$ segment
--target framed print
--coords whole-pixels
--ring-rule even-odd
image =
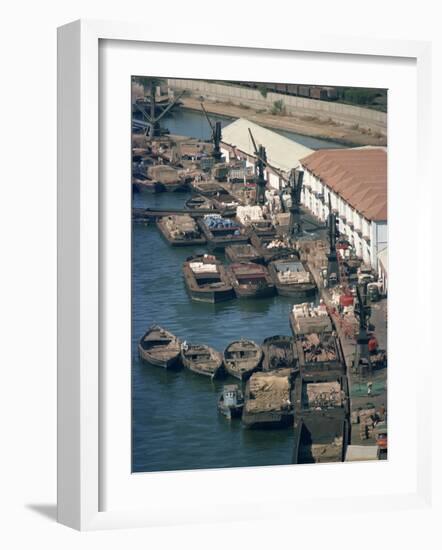
[[[410,218],[418,219],[423,232],[429,221],[424,201],[417,206],[413,197],[416,183],[426,182],[428,44],[334,39],[284,41],[263,49],[249,34],[234,43],[189,44],[179,33],[169,42],[135,25],[81,21],[59,29],[59,522],[81,529],[156,525],[327,513],[331,504],[339,502],[343,513],[354,506],[424,506],[430,495],[430,472],[422,442],[428,434],[424,419],[430,405],[422,390],[430,373],[414,376],[422,351],[403,342],[411,318],[422,319],[412,338],[424,342],[429,333],[423,290],[430,285],[425,253]],[[405,313],[402,297],[410,294],[409,282],[400,275],[409,268],[410,250],[414,250],[416,276],[420,281]]]

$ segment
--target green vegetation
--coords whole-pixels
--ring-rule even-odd
[[[276,100],[278,101],[274,101],[271,112],[271,114],[276,115],[281,115],[285,114],[286,111],[285,106],[283,100]]]
[[[259,85],[258,88],[259,91],[264,98],[266,98],[268,93],[268,89],[265,86]]]

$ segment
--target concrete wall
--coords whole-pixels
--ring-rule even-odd
[[[291,114],[299,116],[310,116],[325,120],[331,119],[339,123],[349,126],[357,123],[362,128],[368,128],[386,134],[387,126],[387,114],[382,112],[360,107],[338,103],[269,92],[265,98],[258,90],[237,86],[233,86],[196,80],[176,79],[168,79],[169,89],[185,89],[195,96],[200,95],[208,99],[231,103],[237,105],[243,104],[256,109],[271,109],[275,101],[279,100],[283,101],[287,111]]]

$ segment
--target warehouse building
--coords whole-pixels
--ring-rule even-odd
[[[357,255],[377,271],[379,270],[379,253],[387,248],[388,240],[387,209],[387,151],[380,147],[364,147],[349,149],[327,149],[316,151],[300,160],[304,171],[304,183],[302,197],[302,202],[315,216],[326,222],[329,212],[328,204],[330,195],[332,209],[337,215],[339,222],[339,230],[355,248]]]
[[[266,150],[268,165],[266,169],[266,179],[270,187],[279,190],[284,187],[284,181],[281,175],[288,177],[289,172],[294,168],[300,167],[300,159],[310,154],[313,150],[281,135],[258,125],[246,119],[240,118],[222,129],[221,152],[228,162],[232,158],[244,159],[248,166],[254,166],[256,159],[253,143],[249,132],[250,128],[257,147],[262,144]]]

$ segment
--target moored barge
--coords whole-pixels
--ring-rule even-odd
[[[270,372],[255,372],[247,382],[245,393],[245,401],[242,418],[243,425],[247,428],[280,428],[287,427],[293,424],[294,411],[290,396],[291,392],[293,373],[291,369],[279,369],[281,370]]]
[[[250,244],[235,244],[225,247],[225,253],[226,257],[233,263],[238,263],[243,262],[247,263],[251,262],[258,263],[262,263],[263,260],[254,247]]]
[[[259,255],[263,258],[266,263],[285,256],[297,255],[295,246],[290,239],[284,236],[259,234],[252,230],[250,232],[250,241],[257,251]]]
[[[295,255],[294,255],[269,262],[269,272],[272,277],[279,295],[283,296],[310,297],[315,295],[317,287],[310,272],[305,267],[301,260]]]
[[[183,274],[186,287],[193,301],[197,301],[213,303],[229,300],[235,298],[235,294],[224,266],[212,255],[205,254],[188,258],[184,263],[183,268]]]
[[[298,365],[298,357],[296,345],[292,337],[276,335],[265,339],[262,344],[263,352],[263,371],[271,371],[279,369],[297,369]]]
[[[259,369],[262,361],[263,353],[261,348],[258,344],[251,340],[242,339],[231,342],[226,348],[224,352],[224,365],[226,370],[230,375],[239,379],[240,380],[246,380],[250,377],[252,373]]]
[[[165,329],[157,325],[152,325],[146,332],[139,341],[138,348],[139,357],[142,361],[150,364],[168,369],[176,368],[180,366],[180,360],[181,344],[178,338]]]
[[[332,323],[325,303],[321,301],[319,305],[315,307],[313,304],[305,302],[301,304],[294,304],[290,315],[290,323],[293,335],[298,336],[298,335],[325,332],[331,332],[333,329]]]
[[[162,217],[157,223],[158,229],[171,246],[181,246],[200,245],[205,243],[206,239],[202,233],[200,227],[190,215],[183,214],[185,215],[174,215]]]
[[[254,263],[232,263],[227,268],[227,272],[236,295],[239,298],[261,298],[273,296],[275,293],[275,286],[266,267],[262,265]]]
[[[248,241],[248,237],[247,232],[243,226],[236,222],[228,218],[223,217],[218,214],[207,214],[203,219],[198,221],[211,251],[223,251],[225,247],[234,244],[246,244]]]
[[[197,344],[191,344],[183,343],[181,351],[181,358],[184,366],[195,373],[210,377],[212,379],[219,377],[223,372],[223,361],[221,353],[220,353],[213,348],[207,345]]]

